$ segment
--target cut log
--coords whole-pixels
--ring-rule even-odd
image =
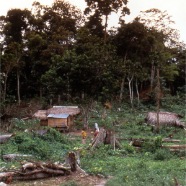
[[[0,173],[0,181],[7,180],[5,179],[11,176],[13,176],[17,173],[13,172],[4,172]]]
[[[68,175],[73,171],[79,170],[80,168],[77,164],[77,160],[76,153],[74,152],[69,152],[67,157],[68,161],[67,160],[64,164],[60,163],[55,163],[35,162],[28,162],[22,163],[22,165],[20,169],[19,170],[17,169],[13,171],[15,172],[8,172],[0,173],[0,182],[2,179],[2,181],[6,180],[11,177],[12,180],[28,180],[39,179],[54,176],[61,176]],[[14,159],[18,157],[30,157],[30,155],[10,154],[2,156],[4,157],[2,158],[7,160],[12,159]]]
[[[130,145],[132,145],[136,147],[142,147],[142,144],[143,146],[144,140],[142,139],[133,139],[130,143]]]
[[[93,141],[91,145],[91,149],[93,149],[101,144],[111,144],[115,149],[115,147],[120,148],[121,148],[121,145],[117,139],[116,140],[115,134],[114,132],[110,130],[106,130],[103,128],[101,128],[99,132]]]
[[[70,165],[69,167],[65,166],[62,164],[47,164],[44,166],[50,169],[57,170],[59,170],[70,171],[71,169]]]
[[[70,173],[71,168],[67,167],[63,167],[62,164],[43,163],[39,162],[25,162],[27,163],[23,164],[20,170],[15,170],[15,172],[8,172],[0,173],[0,181],[5,181],[10,177],[14,180],[28,180],[39,179],[54,176],[60,176],[69,175]],[[49,167],[51,168],[48,168]]]
[[[162,145],[162,148],[177,149],[181,149],[186,150],[186,144],[181,144],[183,145]]]
[[[143,141],[147,141],[147,139],[143,138],[115,138],[120,141],[121,140],[126,140],[131,141],[138,140]],[[181,140],[175,139],[166,138],[162,139],[162,142],[168,142],[177,143],[181,142]]]
[[[185,153],[185,149],[169,149],[171,153],[172,152],[181,152]]]
[[[68,157],[69,164],[71,168],[72,173],[73,172],[77,170],[77,166],[76,155],[74,152],[69,152]]]
[[[35,175],[39,173],[47,173],[53,175],[64,175],[65,173],[65,171],[61,170],[56,170],[44,168],[43,168],[39,170],[36,169],[36,170],[24,173],[25,172],[18,172],[18,174],[24,176],[28,176]]]
[[[176,143],[180,143],[182,141],[180,140],[167,138],[165,138],[161,141],[164,142]]]
[[[4,135],[0,135],[0,144],[2,144],[8,141],[14,134],[8,134]]]
[[[14,176],[14,179],[17,180],[22,180],[20,181],[29,180],[34,180],[38,179],[49,178],[50,176],[48,173],[40,172],[39,173],[31,175],[17,176],[19,175]]]
[[[91,149],[93,149],[97,146],[101,144],[104,144],[106,136],[106,130],[102,128],[101,128],[98,134],[94,140],[93,141],[91,147]]]
[[[32,157],[32,155],[18,154],[5,154],[7,155],[3,155],[2,157],[4,161],[11,161],[19,159],[27,159]]]

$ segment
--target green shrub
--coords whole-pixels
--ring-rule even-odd
[[[16,133],[14,137],[12,137],[8,143],[2,145],[0,150],[3,154],[12,153],[30,154],[31,155],[38,159],[46,159],[61,160],[64,158],[65,154],[68,150],[72,149],[72,142],[69,142],[69,141],[66,136],[63,135],[54,129],[49,129],[48,133],[44,135],[40,135],[32,132],[22,132]]]
[[[23,153],[28,154],[32,154],[36,156],[37,158],[42,159],[48,159],[50,158],[52,153],[52,149],[50,147],[47,142],[43,141],[38,138],[34,138],[34,139],[35,140],[31,139],[28,141],[26,141],[18,145],[18,150]]]
[[[13,118],[11,121],[12,129],[15,130],[19,130],[24,131],[22,130],[33,128],[37,128],[37,127],[39,124],[39,120],[35,119],[28,120],[24,120],[16,118]]]
[[[149,139],[145,140],[142,146],[144,152],[152,152],[153,153],[162,146],[162,137],[161,136],[157,136],[153,139]]]
[[[36,134],[34,135],[41,139],[47,141],[51,143],[54,142],[60,142],[64,144],[71,144],[71,143],[67,138],[66,136],[61,133],[57,130],[53,128],[48,127],[44,128],[48,131],[47,132],[45,135],[42,135]]]
[[[136,151],[135,147],[128,144],[124,145],[124,147],[125,151],[129,154],[134,154]]]
[[[154,142],[155,148],[160,148],[162,145],[162,137],[160,136],[158,136],[154,138]]]
[[[161,161],[170,159],[172,156],[169,150],[167,149],[160,149],[156,150],[156,151],[154,155],[154,160],[161,160]]]

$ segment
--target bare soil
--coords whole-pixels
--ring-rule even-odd
[[[65,183],[66,183],[70,182],[75,183],[79,186],[104,186],[107,180],[107,179],[104,178],[100,176],[94,176],[86,174],[77,171],[67,176],[63,176],[50,178],[38,180],[26,181],[21,181],[17,182],[15,181],[8,185],[13,186],[49,186],[59,186]]]

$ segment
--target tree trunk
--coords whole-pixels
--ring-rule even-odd
[[[17,94],[18,100],[18,104],[19,106],[21,101],[20,96],[20,74],[18,69],[17,72]]]
[[[151,74],[150,83],[150,87],[151,93],[153,89],[153,85],[155,73],[155,68],[154,64],[152,64],[151,69]]]
[[[159,68],[157,68],[157,86],[156,95],[157,109],[157,119],[156,132],[159,133],[160,127],[159,115],[160,109],[160,81]]]
[[[128,79],[129,90],[130,96],[130,100],[132,108],[133,108],[133,91],[132,87],[131,83],[132,85],[133,76],[133,74],[131,78],[128,77],[127,79]]]
[[[6,97],[7,83],[8,74],[5,74],[4,85],[3,94],[2,92],[2,97],[3,103],[5,101]]]
[[[40,96],[39,94],[40,98],[40,101],[42,99],[42,95],[43,93],[41,85],[40,87],[39,92]]]
[[[67,74],[67,99],[69,102],[70,98],[70,85],[69,74]]]
[[[122,79],[121,83],[120,90],[119,102],[121,103],[123,98],[124,87],[125,79],[125,75]]]
[[[107,37],[107,31],[108,19],[108,15],[105,16],[105,21],[104,34],[104,43],[106,43]]]
[[[138,101],[138,106],[140,102],[139,99],[139,93],[137,80],[136,78],[136,89]]]
[[[62,103],[61,102],[61,97],[62,96],[58,95],[58,104]]]
[[[116,140],[115,134],[114,132],[110,130],[106,130],[103,128],[101,128],[98,134],[92,143],[91,148],[92,150],[96,147],[102,144],[109,144],[113,146],[115,150],[116,146],[117,147],[121,148],[121,146],[117,139]]]

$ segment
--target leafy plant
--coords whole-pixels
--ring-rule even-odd
[[[171,155],[170,151],[167,149],[160,149],[156,150],[156,151],[154,155],[154,160],[159,160],[163,161],[164,160],[168,160],[172,157],[174,156],[172,155]]]

